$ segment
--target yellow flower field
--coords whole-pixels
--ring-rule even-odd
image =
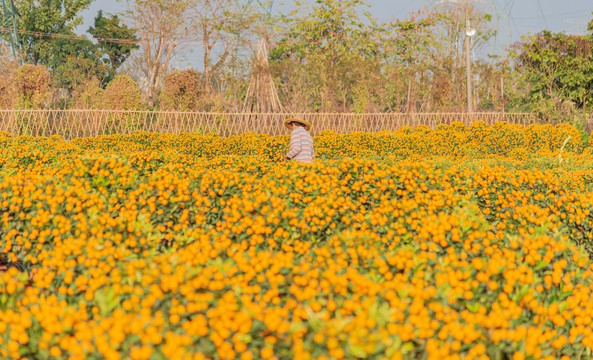
[[[491,127],[478,123],[468,127],[458,124],[374,134],[325,133],[315,138],[318,160],[312,164],[281,163],[289,138],[250,134],[230,138],[193,134],[174,135],[141,133],[65,141],[60,138],[16,138],[0,134],[0,262],[9,268],[0,274],[0,359],[521,359],[587,359],[592,357],[593,339],[593,151],[572,125],[535,125],[525,128],[501,123]]]

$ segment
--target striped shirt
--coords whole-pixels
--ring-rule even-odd
[[[312,162],[315,157],[315,152],[314,147],[313,140],[311,136],[304,128],[299,126],[295,129],[292,132],[290,145],[291,149],[287,156],[290,159],[296,160],[300,162]]]

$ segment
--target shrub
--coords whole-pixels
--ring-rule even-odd
[[[72,95],[71,106],[76,109],[97,109],[101,108],[102,103],[103,99],[103,93],[104,91],[101,86],[100,81],[96,78],[92,78],[86,82],[76,87]]]
[[[103,109],[116,110],[139,110],[143,108],[139,86],[135,82],[130,76],[125,75],[115,77],[113,81],[109,83],[109,84],[103,93],[101,104]]]
[[[16,105],[18,108],[31,109],[37,109],[45,107],[51,95],[51,75],[45,66],[26,64],[16,69],[14,76],[14,89],[17,99]]]
[[[203,93],[201,87],[200,76],[198,72],[192,69],[182,70],[167,74],[165,78],[163,90],[160,97],[160,105],[162,110],[189,111],[196,111],[198,107],[198,103]]]

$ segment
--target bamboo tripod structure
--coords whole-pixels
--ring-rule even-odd
[[[242,113],[284,113],[285,110],[280,101],[277,90],[272,77],[268,61],[268,53],[266,45],[264,41],[260,40],[258,44],[258,49],[252,61],[253,67],[253,72],[244,103]]]

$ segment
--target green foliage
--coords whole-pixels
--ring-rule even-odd
[[[139,88],[135,81],[128,76],[121,75],[115,77],[115,79],[108,85],[103,94],[102,103],[102,108],[112,110],[138,110],[142,109],[143,105]]]
[[[457,79],[465,78],[465,64],[462,60],[463,38],[464,14],[460,6],[439,6],[433,11],[427,9],[413,12],[407,18],[380,23],[368,14],[366,1],[317,0],[311,7],[297,1],[297,10],[283,17],[288,29],[285,35],[271,51],[273,69],[280,80],[279,88],[286,103],[292,104],[295,111],[329,111],[354,112],[367,111],[388,112],[411,111],[456,111],[467,102],[464,84]],[[491,61],[492,69],[485,65],[477,71],[481,80],[478,90],[485,101],[478,104],[490,109],[500,110],[504,107],[500,89],[494,94],[490,93],[500,81],[500,65]],[[495,36],[495,32],[490,25],[493,17],[481,7],[470,7],[469,13],[478,31],[471,48],[477,51]]]
[[[306,10],[310,6],[297,1],[297,9],[285,19],[290,25],[289,33],[271,51],[271,58],[273,62],[289,67],[300,67],[307,78],[313,110],[327,110],[335,99],[340,102],[339,106],[346,107],[351,106],[353,92],[360,80],[378,72],[377,59],[382,54],[380,36],[384,31],[364,8],[368,7],[364,1],[354,0],[341,1],[337,0],[316,0],[309,14]]]
[[[95,39],[120,39],[133,41],[137,40],[135,29],[130,28],[126,25],[120,22],[120,18],[116,15],[112,15],[108,17],[103,16],[103,11],[100,10],[94,21],[94,27],[89,28],[88,33],[92,35]],[[140,47],[134,43],[119,43],[99,41],[97,45],[98,50],[105,54],[106,58],[103,59],[103,63],[109,66],[110,70],[106,82],[108,82],[113,79],[117,70],[125,61],[130,55],[132,51]]]
[[[85,40],[57,39],[52,43],[53,48],[52,52],[54,56],[48,61],[48,66],[52,71],[55,87],[65,89],[71,94],[74,89],[85,83],[90,79],[94,78],[105,79],[110,69],[100,61],[102,55],[91,41]]]
[[[419,65],[423,62],[428,60],[428,54],[430,54],[430,47],[433,46],[432,29],[438,19],[432,14],[424,14],[421,10],[409,16],[409,18],[394,20],[390,23],[388,35],[384,37],[382,47],[389,54],[385,60],[394,65],[398,64],[407,66],[414,65]]]
[[[515,59],[518,75],[522,76],[528,85],[527,94],[521,100],[531,105],[531,111],[539,113],[542,118],[554,118],[558,120],[567,120],[565,117],[579,110],[589,110],[593,104],[593,50],[593,36],[569,35],[544,31],[528,38],[524,37],[522,42],[515,46],[510,55]]]
[[[412,83],[420,85],[414,87],[421,89],[430,89],[431,87],[421,85],[427,80],[422,74],[429,71],[434,72],[436,68],[431,65],[434,45],[434,28],[436,19],[433,14],[421,11],[410,14],[408,18],[395,20],[383,25],[383,31],[380,41],[382,55],[375,60],[379,63],[380,70],[371,75],[372,81],[368,81],[369,97],[369,105],[374,107],[373,111],[390,112],[405,111],[408,106],[408,96]],[[446,86],[434,88],[440,91],[450,83],[446,76],[435,76],[435,81]],[[424,96],[429,94],[423,92]]]
[[[134,43],[124,44],[98,41],[96,45],[89,40],[68,37],[77,35],[74,30],[82,23],[81,12],[87,9],[93,0],[40,0],[21,0],[15,2],[19,16],[19,29],[33,32],[50,33],[62,36],[48,37],[24,34],[20,36],[20,40],[25,62],[35,64],[42,64],[51,69],[56,87],[66,89],[70,94],[77,87],[94,78],[107,82],[113,79],[116,71],[127,58],[132,50],[139,47]],[[109,38],[136,40],[135,30],[121,24],[118,16],[104,17],[101,10],[95,19],[95,25],[87,31],[97,40]]]
[[[102,63],[103,49],[90,41],[72,37],[77,35],[74,30],[82,23],[81,12],[87,9],[93,0],[40,0],[20,0],[15,2],[19,16],[19,29],[33,32],[48,33],[61,36],[42,36],[22,34],[20,40],[24,60],[28,63],[45,65],[52,72],[54,84],[57,88],[65,89],[71,94],[76,87],[92,78],[104,79],[109,74],[109,67]]]
[[[162,109],[194,111],[199,97],[200,109],[208,111],[238,111],[243,103],[252,66],[244,55],[254,36],[264,38],[272,44],[270,56],[273,75],[283,103],[290,111],[353,112],[456,112],[466,107],[465,66],[462,54],[466,11],[478,33],[472,40],[471,50],[478,52],[496,35],[488,8],[479,5],[465,6],[448,2],[439,3],[432,8],[412,12],[406,17],[396,14],[399,19],[381,23],[370,17],[368,0],[332,0],[296,1],[296,10],[278,17],[259,15],[251,5],[241,5],[230,0],[202,1],[186,0],[182,1],[138,0],[126,15],[136,28],[127,27],[118,15],[106,15],[100,10],[88,32],[95,40],[115,38],[128,39],[130,44],[22,34],[20,39],[25,61],[46,66],[51,71],[54,87],[65,90],[63,104],[81,108],[99,108],[105,104],[117,108],[138,108],[121,99],[102,100],[101,90],[95,87],[97,79],[103,88],[113,80],[119,68],[138,46],[136,32],[142,33],[144,55],[133,67],[150,79],[144,97],[153,109],[158,98]],[[585,114],[591,113],[593,106],[593,20],[587,25],[591,35],[573,36],[545,31],[524,39],[505,57],[490,56],[473,61],[475,106],[478,111],[536,112],[543,121],[568,122],[579,127]],[[80,13],[89,7],[93,0],[15,0],[18,13],[18,29],[68,36],[75,35],[74,29],[82,23]],[[164,76],[177,47],[193,38],[192,28],[204,42],[204,72],[201,85],[196,83],[195,71]],[[0,61],[0,108],[17,107],[11,79]],[[584,128],[582,138],[588,138]],[[281,29],[281,33],[269,33]]]
[[[28,31],[66,35],[74,35],[74,29],[82,23],[81,11],[88,9],[93,0],[16,0],[15,4],[18,14],[18,29]],[[19,38],[20,40],[25,62],[36,64],[42,64],[50,66],[56,64],[60,58],[61,54],[55,52],[62,50],[58,44],[65,39],[45,37],[23,34]],[[61,61],[65,60],[62,56]]]

